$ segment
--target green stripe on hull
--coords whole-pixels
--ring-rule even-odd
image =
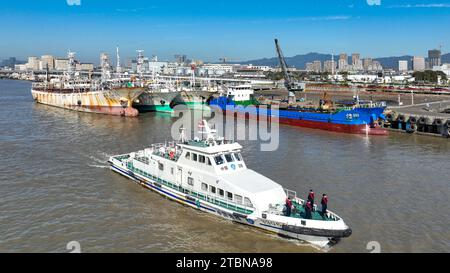
[[[198,105],[207,104],[204,102],[205,103],[199,102],[182,102],[179,104],[192,105]]]
[[[143,106],[134,106],[141,112],[150,112],[148,111],[159,112],[172,113],[173,111],[173,109],[168,105],[147,105]]]
[[[198,110],[196,109],[200,110],[206,106],[208,106],[206,102],[183,102],[179,104],[182,105],[186,105],[189,109]]]
[[[259,105],[258,101],[257,101],[253,99],[251,100],[239,101],[235,101],[233,102],[237,105],[247,106],[252,105]]]

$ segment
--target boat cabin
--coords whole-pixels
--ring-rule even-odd
[[[235,101],[246,101],[251,100],[254,93],[254,91],[251,86],[252,85],[239,85],[235,86],[229,86],[227,92],[227,97],[232,100]]]
[[[268,209],[270,204],[277,204],[284,202],[286,195],[283,189],[279,184],[252,170],[248,169],[241,154],[242,146],[238,143],[213,136],[213,130],[205,126],[206,138],[160,144],[155,144],[150,147],[131,156],[133,160],[133,166],[147,174],[154,176],[183,188],[190,192],[203,196],[207,199],[219,200],[232,206],[240,206],[253,211],[257,208],[260,212]]]

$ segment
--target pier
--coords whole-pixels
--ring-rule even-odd
[[[414,133],[432,136],[441,136],[449,138],[450,136],[450,99],[442,101],[403,106],[390,107],[386,114],[387,122],[381,125],[393,131],[398,131],[410,133]]]

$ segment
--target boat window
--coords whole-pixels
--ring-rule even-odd
[[[231,154],[225,154],[225,159],[226,157],[227,162],[233,162],[234,160]]]
[[[239,204],[242,204],[243,199],[242,196],[236,194],[235,197],[235,202]]]
[[[201,163],[205,163],[205,156],[203,155],[199,155],[199,162]]]
[[[242,161],[242,157],[240,153],[233,153],[233,154],[237,161]]]
[[[233,199],[233,194],[229,192],[227,192],[227,196],[228,200],[232,201]]]
[[[197,154],[193,153],[192,155],[192,159],[193,161],[197,161]]]
[[[219,156],[215,156],[214,159],[217,165],[225,164],[224,163],[224,157],[223,159],[222,155],[217,155]]]
[[[224,190],[223,190],[219,188],[219,190],[218,188],[219,195],[223,197],[224,195]]]
[[[193,186],[194,186],[194,179],[192,177],[188,177],[187,180],[188,185]]]
[[[159,170],[163,171],[164,169],[164,164],[160,163],[158,163],[158,166]]]
[[[210,158],[208,156],[207,161],[207,165],[211,165],[210,166],[212,165],[211,162]]]
[[[244,202],[245,206],[252,207],[253,207],[253,205],[249,198],[245,197],[244,200]]]
[[[187,152],[185,156],[186,159],[190,159],[190,152]]]
[[[214,186],[210,186],[210,192],[214,194],[216,193],[216,188]]]
[[[208,189],[208,185],[204,183],[202,183],[202,187],[201,185],[203,191],[207,191]]]
[[[171,171],[172,176],[174,173],[174,168],[172,166]]]

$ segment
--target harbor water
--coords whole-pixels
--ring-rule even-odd
[[[80,242],[82,252],[318,252],[319,250],[307,244],[285,239],[205,214],[166,199],[109,170],[107,160],[110,155],[135,151],[155,142],[170,140],[170,129],[174,119],[168,114],[146,113],[136,118],[130,118],[77,112],[35,103],[30,95],[30,82],[0,80],[0,87],[0,228],[0,252],[68,252],[66,246],[70,241]],[[367,244],[379,244],[382,252],[450,252],[450,140],[442,138],[393,133],[388,136],[369,136],[344,134],[280,125],[280,147],[274,152],[261,152],[257,141],[243,141],[243,155],[249,167],[299,193],[303,199],[312,187],[318,197],[325,191],[329,197],[329,209],[339,214],[352,229],[353,234],[332,248],[329,252],[369,252]]]

